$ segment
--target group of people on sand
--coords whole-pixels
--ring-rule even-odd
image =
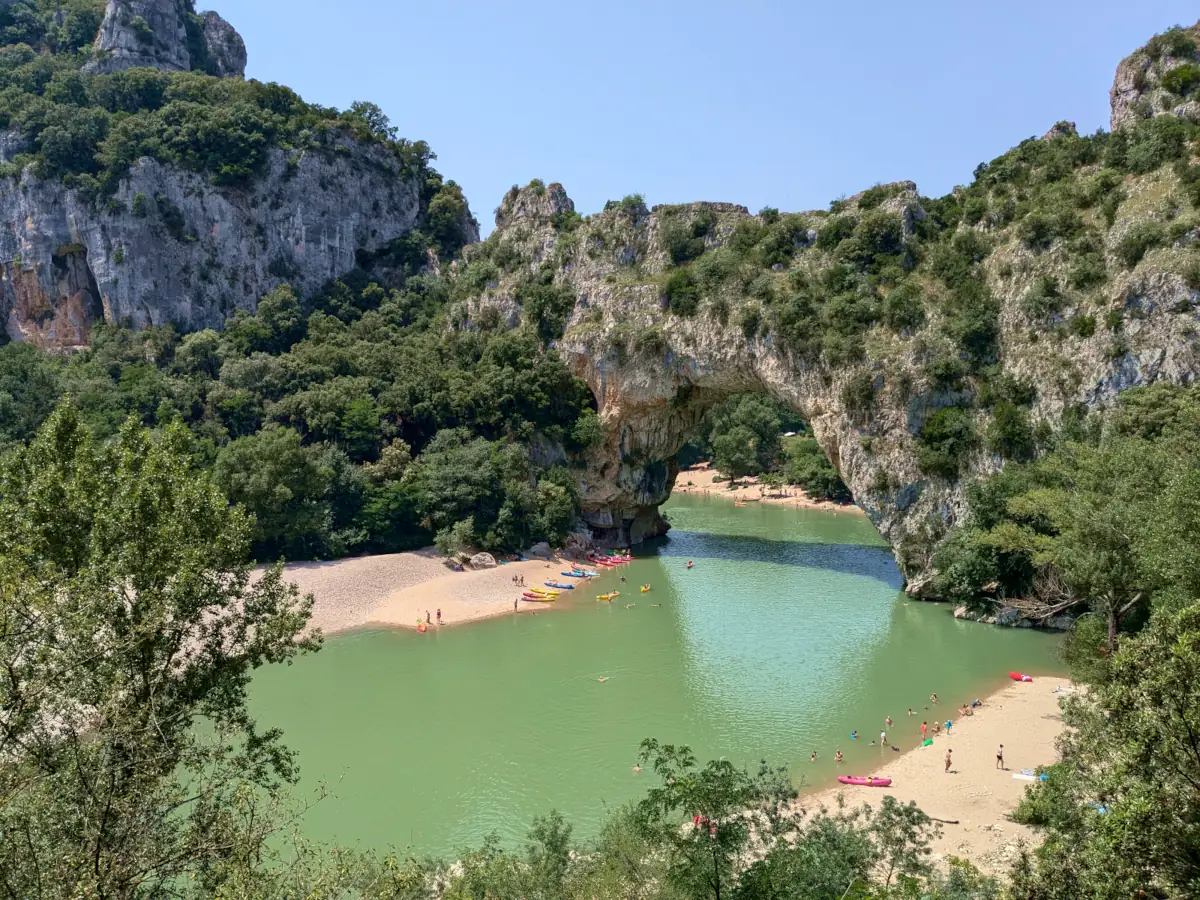
[[[514,585],[525,586],[525,579],[523,575],[513,575],[511,580]]]
[[[944,723],[935,720],[931,728],[927,719],[920,724],[920,739],[921,745],[932,743],[932,737],[942,734],[943,727],[947,736],[951,734],[954,722],[947,718]],[[879,735],[878,746],[882,749],[889,746],[894,752],[900,752],[900,747],[888,743],[887,733],[894,723],[889,714],[885,719],[884,726]],[[959,709],[959,716],[972,716],[975,709],[983,705],[979,698],[967,703],[963,703]],[[948,747],[944,759],[945,773],[951,773],[952,753]],[[996,767],[1004,771],[1003,745],[1000,745],[996,758]],[[844,754],[840,748],[835,751],[835,762],[840,763],[844,762]],[[935,706],[941,703],[936,692],[929,697],[931,704]],[[853,730],[849,736],[852,741],[860,740],[858,730]],[[810,762],[815,763],[819,757],[815,749],[810,756]],[[918,715],[912,708],[908,708],[907,715],[911,717]],[[876,740],[870,740],[869,745],[876,746]],[[931,707],[925,706],[926,711]]]

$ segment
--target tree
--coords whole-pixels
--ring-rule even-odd
[[[1046,829],[1046,843],[1013,872],[1020,897],[1055,899],[1195,896],[1200,887],[1200,698],[1200,602],[1176,612],[1157,613],[1147,631],[1123,641],[1107,666],[1104,680],[1063,702],[1063,716],[1068,727],[1061,740],[1062,762],[1051,770],[1051,778],[1030,788],[1016,818]]]
[[[234,503],[240,504],[255,517],[255,554],[260,558],[312,558],[327,554],[332,539],[333,513],[329,500],[334,474],[323,462],[320,448],[302,445],[299,434],[293,430],[273,425],[251,435],[233,441],[220,451],[214,467],[214,481]]]
[[[801,814],[793,803],[797,795],[784,770],[767,768],[765,762],[754,776],[725,760],[714,760],[700,769],[689,747],[665,745],[649,738],[641,743],[640,763],[649,763],[662,783],[650,789],[634,810],[635,827],[652,846],[662,848],[667,860],[666,877],[673,887],[689,898],[711,897],[715,900],[734,896],[735,877],[751,862],[751,851],[757,842],[767,846],[796,834]]]
[[[111,443],[96,443],[70,406],[56,409],[32,443],[0,464],[0,627],[0,890],[10,897],[51,898],[74,896],[129,898],[164,896],[190,875],[198,888],[218,883],[230,868],[259,857],[278,820],[272,811],[296,768],[277,731],[258,731],[245,701],[253,669],[317,648],[318,636],[301,637],[311,606],[275,567],[254,580],[246,560],[253,528],[250,518],[235,508],[188,461],[186,432],[174,425],[154,436],[128,422]]]
[[[717,470],[729,476],[734,482],[739,477],[755,474],[759,471],[759,438],[748,426],[738,425],[713,436],[712,443],[714,456],[713,463]]]

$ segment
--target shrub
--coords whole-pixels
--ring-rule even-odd
[[[762,323],[762,309],[756,304],[752,304],[743,308],[739,316],[738,323],[747,342],[757,339]]]
[[[935,389],[950,390],[958,387],[968,372],[968,367],[964,361],[956,356],[941,356],[934,359],[925,366],[925,373]]]
[[[1095,332],[1096,323],[1094,317],[1089,315],[1078,315],[1071,318],[1068,324],[1071,333],[1081,338],[1087,338],[1092,336]]]
[[[1163,88],[1172,93],[1184,97],[1188,96],[1193,89],[1200,84],[1200,67],[1193,63],[1187,63],[1170,70],[1162,76],[1160,83]]]
[[[1152,222],[1139,222],[1130,227],[1114,249],[1116,255],[1126,267],[1132,269],[1140,262],[1149,250],[1164,244],[1166,240],[1166,232],[1160,224]]]
[[[874,386],[874,376],[868,371],[860,371],[853,375],[842,388],[841,395],[842,403],[853,418],[861,419],[869,413],[874,404],[875,397]]]
[[[987,430],[986,439],[988,449],[1006,459],[1013,460],[1024,460],[1032,457],[1034,450],[1033,432],[1027,411],[1005,400],[997,404],[993,412],[993,420]]]
[[[683,222],[672,216],[665,216],[660,232],[662,243],[674,265],[681,265],[702,255],[705,250],[705,237],[710,231],[715,221],[713,215],[705,209],[689,222]]]
[[[1188,57],[1195,56],[1197,49],[1195,41],[1178,25],[1162,33],[1151,38],[1146,45],[1146,52],[1152,59],[1157,60],[1164,56],[1177,57]]]
[[[940,410],[927,420],[918,434],[918,466],[927,474],[952,479],[956,477],[962,465],[978,443],[970,412],[960,407],[948,407]]]
[[[882,316],[884,323],[897,332],[920,326],[925,321],[925,312],[921,302],[921,288],[913,281],[905,281],[896,285],[884,298],[882,306]]]
[[[693,316],[697,310],[700,298],[700,291],[698,283],[695,277],[689,269],[681,269],[672,273],[665,286],[664,290],[669,310],[674,314],[685,317]]]
[[[1043,319],[1059,312],[1062,308],[1064,299],[1057,279],[1052,276],[1043,276],[1034,283],[1022,298],[1021,305],[1022,310],[1032,319]]]
[[[826,225],[819,230],[815,243],[817,249],[832,250],[845,239],[852,235],[857,225],[857,221],[855,217],[847,215],[839,215],[831,218]]]

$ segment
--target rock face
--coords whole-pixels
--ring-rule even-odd
[[[1126,127],[1140,120],[1161,115],[1175,115],[1200,121],[1200,104],[1192,97],[1195,84],[1189,77],[1180,78],[1184,66],[1195,66],[1200,59],[1200,23],[1185,29],[1173,29],[1154,38],[1119,64],[1110,93],[1110,124],[1113,131]],[[1178,69],[1176,77],[1163,77]]]
[[[0,270],[0,311],[10,338],[56,348],[86,345],[92,323],[103,320],[138,327],[173,323],[182,330],[218,327],[236,307],[253,309],[259,297],[285,281],[304,294],[356,267],[356,253],[381,249],[413,228],[420,214],[419,184],[405,175],[398,160],[380,145],[362,146],[345,137],[327,152],[308,152],[295,159],[273,150],[268,170],[245,187],[219,188],[203,177],[146,158],[134,165],[112,202],[102,206],[85,200],[56,182],[39,181],[29,171],[0,194],[0,259],[11,261]]]
[[[85,72],[106,73],[138,67],[149,67],[169,71],[190,71],[194,69],[225,77],[244,77],[247,56],[245,45],[238,33],[214,11],[196,17],[188,0],[108,0],[105,17],[95,43],[97,57],[85,66]],[[203,59],[194,59],[189,46],[189,28],[195,32],[203,49]]]
[[[204,38],[212,74],[222,77],[244,77],[248,56],[245,44],[238,32],[216,12],[208,11],[201,14]]]

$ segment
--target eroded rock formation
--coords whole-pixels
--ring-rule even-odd
[[[1184,74],[1184,67],[1195,66],[1199,60],[1195,44],[1200,37],[1200,23],[1185,29],[1173,29],[1156,37],[1122,61],[1117,68],[1110,94],[1111,113],[1109,126],[1115,131],[1143,119],[1161,115],[1173,115],[1200,121],[1200,103],[1189,97],[1195,81]],[[1174,71],[1176,77],[1166,77]]]
[[[214,11],[195,16],[190,0],[108,0],[105,16],[95,43],[96,57],[84,69],[94,73],[106,73],[138,67],[147,67],[170,71],[201,71],[224,77],[243,77],[247,59],[245,44],[234,28]]]
[[[112,201],[101,205],[27,171],[14,189],[0,192],[0,259],[9,261],[0,280],[0,310],[9,336],[51,348],[85,344],[92,324],[102,319],[135,327],[173,323],[182,330],[220,326],[236,307],[253,308],[260,296],[286,281],[305,294],[357,266],[356,254],[380,249],[413,228],[420,214],[418,181],[404,172],[398,159],[381,145],[361,145],[343,137],[339,152],[307,152],[292,159],[283,151],[272,151],[268,170],[244,187],[220,188],[206,178],[145,158],[134,165]]]

